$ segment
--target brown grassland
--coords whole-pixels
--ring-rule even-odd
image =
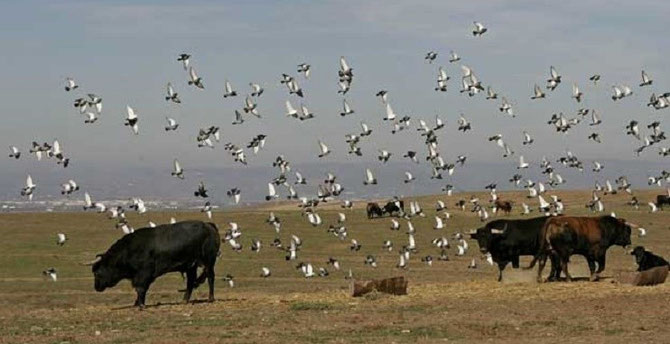
[[[439,250],[429,242],[435,237],[468,231],[482,224],[474,214],[455,209],[454,202],[471,194],[418,197],[428,217],[412,219],[417,231],[418,253],[413,255],[407,270],[396,269],[397,249],[407,241],[404,220],[401,231],[389,231],[390,219],[367,220],[362,201],[352,210],[342,210],[339,203],[318,208],[325,225],[311,227],[294,205],[273,204],[215,212],[213,220],[223,233],[231,220],[241,224],[244,250],[237,254],[224,242],[217,266],[216,303],[205,303],[206,287],[202,286],[195,292],[196,302],[184,305],[178,292],[185,284],[179,274],[167,274],[152,285],[144,312],[131,307],[135,294],[127,281],[103,293],[95,293],[90,268],[79,265],[105,250],[122,234],[105,215],[90,213],[24,213],[0,214],[0,343],[356,343],[370,342],[385,343],[479,342],[512,343],[530,342],[611,343],[670,343],[670,286],[636,287],[616,282],[621,275],[635,270],[634,259],[621,247],[610,248],[603,281],[595,282],[581,281],[536,284],[533,271],[506,269],[503,283],[496,282],[497,269],[481,260],[475,240],[469,240],[470,248],[465,257],[456,257],[453,241],[448,262],[435,261],[431,268],[418,259],[423,255],[439,256]],[[640,238],[634,232],[632,245],[642,245],[666,258],[670,257],[670,210],[650,214],[645,204],[638,211],[626,205],[629,195],[604,195],[606,210],[648,229],[648,236]],[[281,252],[269,245],[276,233],[265,221],[271,208],[284,221],[280,239],[287,244],[292,233],[305,241],[297,259],[322,268],[330,255],[340,260],[342,271],[334,271],[329,265],[330,277],[305,279]],[[343,277],[350,267],[355,277],[363,279],[404,275],[409,281],[409,296],[370,295],[355,299],[348,296],[348,281]],[[206,218],[200,212],[164,212],[139,215],[129,212],[130,223],[138,228],[151,221],[164,224],[173,215],[179,220]],[[339,211],[346,213],[349,238],[356,238],[363,246],[360,252],[349,251],[349,240],[341,241],[326,232],[329,223],[334,223]],[[583,204],[591,197],[588,191],[559,191],[569,214],[590,214]],[[434,205],[437,198],[447,202],[452,217],[441,231],[434,230]],[[526,194],[501,192],[501,199],[514,199],[515,208],[510,218],[518,217]],[[588,272],[583,257],[574,256],[570,267],[574,277],[586,277]],[[648,190],[635,193],[644,204],[665,190]],[[51,266],[60,273],[57,283],[43,278],[40,273]],[[264,244],[259,254],[249,251],[250,239],[259,238]],[[363,264],[366,254],[375,254],[380,265],[376,269]],[[64,231],[70,239],[62,248],[55,245],[55,234]],[[231,289],[220,278],[229,273],[235,277],[236,287]],[[383,240],[391,239],[396,247],[392,253],[381,248]],[[262,265],[272,269],[272,276],[266,279],[259,277]],[[477,269],[466,268],[473,257],[480,261]],[[525,257],[521,265],[527,265],[530,257]],[[485,201],[487,194],[477,193]],[[535,199],[527,202],[535,207]]]

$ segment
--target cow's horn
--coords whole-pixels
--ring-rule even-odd
[[[494,234],[503,234],[504,232],[504,230],[497,229],[493,228],[492,230],[491,228],[491,233]]]
[[[101,261],[102,257],[101,255],[97,255],[95,259],[89,262],[83,263],[82,264],[82,265],[89,266],[96,264],[97,262]]]
[[[637,228],[640,227],[636,224],[629,222],[626,221],[625,224],[629,226],[635,228]]]
[[[469,233],[470,234],[476,234],[477,233],[476,229],[472,229],[474,230],[470,230]]]

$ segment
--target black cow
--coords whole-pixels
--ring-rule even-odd
[[[540,246],[540,241],[543,227],[548,217],[537,217],[537,218],[514,220],[497,220],[489,222],[484,226],[470,233],[472,239],[476,239],[482,253],[490,253],[493,260],[498,266],[499,270],[498,281],[502,281],[502,273],[508,263],[512,263],[513,268],[519,268],[519,257],[522,255],[528,255],[535,256]],[[550,276],[550,280],[555,280],[560,277],[560,273],[554,257],[551,257],[552,266]]]
[[[163,225],[153,228],[143,228],[126,235],[117,241],[103,254],[97,255],[96,259],[86,265],[91,265],[95,280],[94,286],[96,291],[101,292],[106,289],[114,286],[123,279],[129,279],[137,294],[135,306],[144,308],[146,294],[152,282],[161,275],[171,272],[179,272],[186,275],[187,283],[184,300],[188,302],[194,289],[207,279],[209,286],[209,302],[214,301],[214,266],[220,249],[220,238],[217,227],[212,223],[206,223],[199,221],[187,221],[174,224]],[[201,265],[203,269],[201,276],[197,277],[197,269]]]
[[[638,265],[637,271],[644,271],[656,267],[662,266],[666,266],[670,265],[670,263],[663,258],[650,252],[645,250],[644,246],[637,246],[631,251],[631,255],[635,256],[636,262]]]
[[[666,195],[657,195],[656,203],[657,207],[663,209],[664,205],[666,205],[670,206],[670,196]]]
[[[389,201],[382,209],[384,213],[388,213],[391,216],[396,215],[400,215],[404,213],[404,201],[400,200],[395,200],[393,201]]]

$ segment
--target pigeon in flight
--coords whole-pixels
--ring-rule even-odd
[[[578,85],[575,83],[573,83],[573,93],[572,97],[575,98],[578,103],[581,102],[581,101],[583,94],[579,89]]]
[[[181,101],[178,96],[178,93],[174,91],[174,89],[171,83],[169,82],[168,81],[167,88],[167,94],[165,98],[166,101],[172,101],[172,102],[177,104],[181,103]]]
[[[127,106],[127,117],[125,120],[124,125],[130,127],[132,131],[135,135],[137,135],[139,131],[138,124],[138,117],[134,110],[129,106]]]
[[[178,160],[176,159],[174,159],[173,164],[173,170],[171,173],[171,175],[183,180],[184,178],[184,172]]]
[[[431,63],[437,58],[438,54],[434,51],[429,51],[424,58],[429,63]]]
[[[601,78],[602,77],[598,74],[596,74],[592,75],[589,79],[591,81],[593,81],[594,85],[597,85],[597,83]]]
[[[488,29],[482,24],[479,22],[475,21],[474,23],[473,21],[474,27],[472,32],[473,34],[473,36],[481,36],[485,33],[486,33]]]
[[[534,95],[530,98],[533,99],[538,99],[545,98],[545,94],[537,84],[535,84],[534,87]]]
[[[49,278],[53,281],[56,282],[58,278],[56,269],[52,267],[43,271],[42,273],[45,277]]]
[[[225,91],[223,95],[224,98],[230,97],[237,96],[237,92],[233,90],[233,89],[230,82],[227,79],[225,82]]]
[[[197,75],[196,71],[193,67],[189,67],[189,74],[190,80],[188,81],[188,85],[193,85],[198,88],[203,89],[204,89],[204,85],[202,83],[202,78]]]
[[[650,85],[654,82],[653,81],[647,74],[644,70],[642,70],[641,74],[642,82],[638,85],[641,87]]]
[[[375,185],[377,184],[377,180],[374,176],[372,171],[368,168],[366,168],[365,174],[365,178],[363,182],[364,185]]]
[[[317,156],[320,158],[322,158],[330,154],[330,151],[328,147],[323,141],[319,140],[318,141],[319,146],[320,150],[320,154]]]
[[[450,50],[450,55],[449,62],[452,63],[459,61],[460,61],[461,58],[460,57],[457,53],[452,50],[451,52]]]
[[[21,155],[21,153],[17,147],[15,146],[11,146],[9,147],[10,151],[9,157],[12,158],[19,159]]]
[[[254,97],[259,97],[264,91],[264,90],[259,84],[253,83],[251,83],[249,84],[252,89],[252,91],[250,95]]]
[[[189,66],[189,62],[191,55],[183,53],[178,56],[177,61],[178,61],[182,62],[184,70],[187,70]]]
[[[559,75],[554,66],[550,66],[550,77],[547,81],[547,89],[551,90],[552,92],[560,83],[562,78],[561,75]]]
[[[68,92],[76,89],[79,87],[73,79],[69,77],[66,78],[65,87],[64,86],[65,90],[66,91]]]
[[[70,179],[68,182],[61,185],[62,187],[61,194],[64,195],[69,195],[73,193],[74,192],[79,190],[79,186],[77,184],[74,180]]]
[[[339,114],[343,117],[347,115],[355,113],[354,112],[354,111],[350,106],[346,100],[347,99],[343,99],[343,111]]]
[[[297,72],[299,73],[303,73],[305,79],[308,79],[310,75],[311,67],[309,64],[305,63],[302,63],[298,65]]]
[[[173,118],[167,117],[166,118],[166,119],[168,123],[166,127],[165,126],[165,131],[176,131],[179,126],[179,124]]]
[[[33,193],[36,188],[37,185],[34,183],[32,178],[30,174],[27,175],[26,183],[24,188],[22,188],[21,193],[22,196],[27,196],[30,201],[33,197]]]

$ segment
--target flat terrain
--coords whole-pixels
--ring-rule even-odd
[[[670,343],[670,286],[634,287],[616,282],[620,276],[635,269],[634,259],[619,246],[608,250],[608,264],[602,282],[534,283],[534,272],[506,269],[504,283],[495,282],[497,269],[481,260],[476,242],[469,239],[470,249],[464,257],[457,257],[453,239],[449,262],[436,261],[431,268],[418,259],[424,255],[439,256],[439,250],[429,243],[433,238],[468,231],[481,225],[477,217],[452,206],[460,198],[469,199],[470,194],[438,197],[447,203],[452,216],[442,231],[433,230],[436,195],[418,198],[428,216],[412,219],[417,231],[418,253],[413,255],[407,270],[396,269],[398,247],[406,243],[405,220],[400,231],[389,231],[390,219],[366,220],[362,203],[347,211],[333,205],[318,208],[325,224],[312,228],[297,208],[278,203],[276,213],[282,220],[281,240],[288,244],[291,233],[300,236],[304,243],[297,259],[322,268],[330,255],[341,261],[342,271],[334,271],[329,265],[330,277],[306,279],[295,269],[296,262],[285,262],[284,253],[269,245],[276,233],[265,221],[272,206],[216,212],[213,219],[223,233],[231,220],[241,224],[244,250],[237,254],[224,242],[217,268],[216,303],[182,304],[180,290],[185,284],[178,273],[164,276],[153,285],[147,300],[149,307],[141,312],[132,307],[135,295],[127,281],[103,293],[94,292],[91,268],[79,265],[107,249],[122,233],[103,214],[81,213],[0,214],[0,343],[169,343],[288,342],[347,343],[370,342],[384,343],[473,342],[491,341],[496,343],[553,342],[566,339],[571,343]],[[670,210],[650,214],[646,205],[637,210],[626,205],[629,195],[604,196],[607,215],[612,212],[647,229],[649,234],[641,239],[634,232],[632,245],[643,245],[658,254],[670,258]],[[348,296],[345,275],[350,267],[355,277],[363,279],[405,275],[409,280],[409,295],[398,297],[375,294],[355,299]],[[166,223],[172,215],[179,220],[206,218],[202,213],[128,213],[130,223],[138,229],[150,221]],[[327,232],[328,224],[335,223],[338,211],[346,212],[349,235],[363,245],[359,252],[349,251],[350,240],[341,241]],[[584,206],[591,192],[557,191],[567,206],[567,214],[588,214]],[[571,265],[573,276],[586,277],[588,272],[582,257],[574,256]],[[517,200],[512,217],[519,217],[522,193],[500,193],[502,199]],[[665,190],[636,192],[643,205]],[[43,278],[40,273],[51,266],[60,274],[57,283]],[[251,238],[259,238],[264,244],[260,254],[249,251]],[[55,245],[55,234],[64,231],[70,239],[63,248]],[[380,267],[374,268],[363,264],[366,254],[376,255]],[[219,278],[229,273],[235,277],[236,287],[231,288]],[[388,238],[397,246],[392,253],[382,249],[382,242]],[[262,266],[272,269],[272,276],[266,279],[259,277]],[[204,285],[194,293],[198,301],[206,298]],[[477,269],[466,268],[473,257],[479,262]]]

